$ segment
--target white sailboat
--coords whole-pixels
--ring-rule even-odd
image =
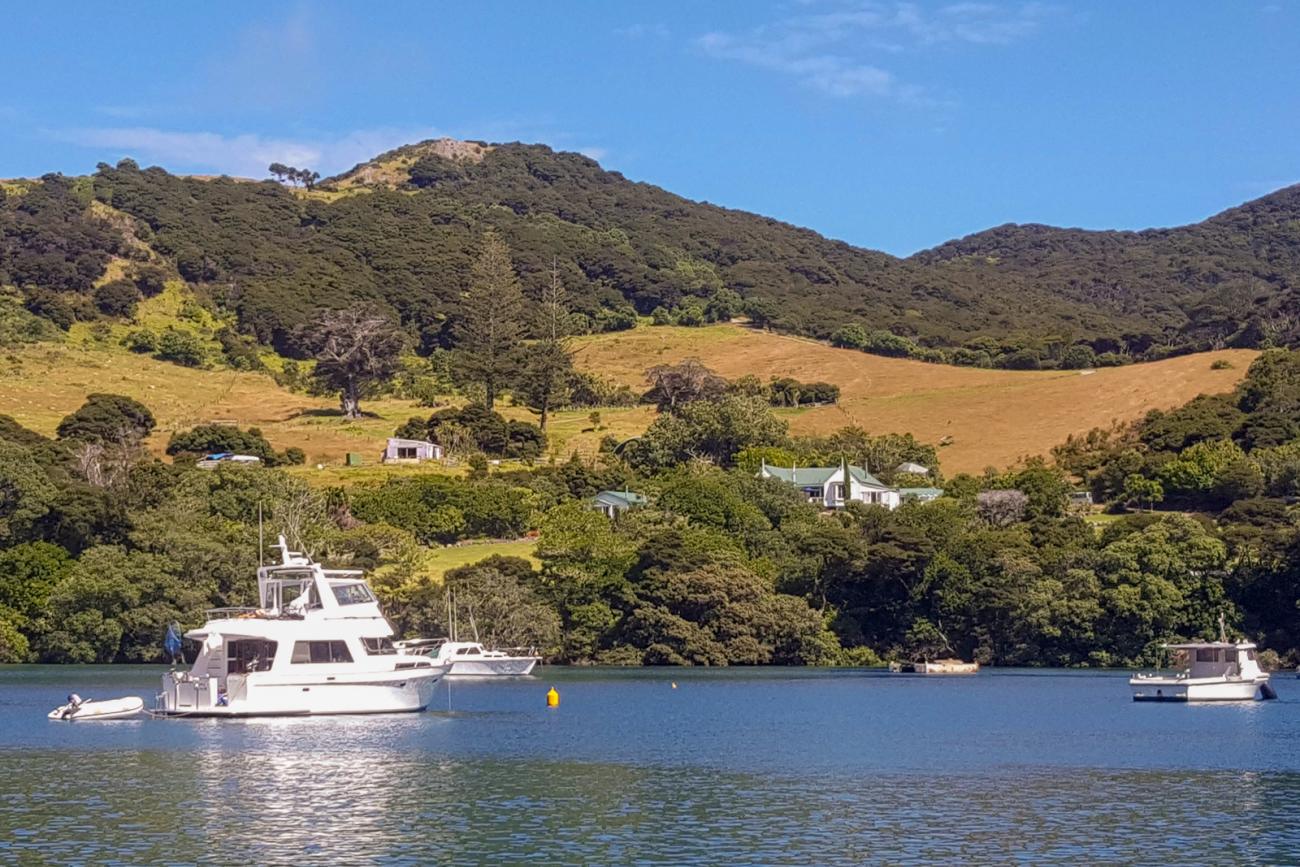
[[[164,715],[229,717],[285,715],[383,713],[425,710],[431,700],[435,684],[449,668],[428,657],[401,652],[392,641],[393,633],[361,571],[326,569],[301,553],[290,551],[282,535],[279,541],[282,563],[258,569],[260,607],[213,610],[204,626],[184,634],[202,647],[189,671],[170,671],[163,676],[155,711]]]

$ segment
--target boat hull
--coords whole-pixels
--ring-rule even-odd
[[[458,660],[452,662],[447,676],[462,677],[525,676],[531,673],[539,660],[534,657],[520,657],[516,658],[501,658]]]
[[[1267,687],[1268,678],[1244,679],[1206,678],[1200,679],[1153,677],[1134,677],[1129,681],[1134,701],[1149,702],[1217,702],[1252,701],[1261,697]]]
[[[47,715],[49,719],[61,721],[101,721],[127,719],[138,715],[144,710],[144,700],[138,697],[130,697],[121,699],[99,701],[89,700],[83,702],[72,710],[66,705],[52,711]]]
[[[432,699],[435,685],[444,672],[426,671],[379,672],[319,680],[308,680],[292,676],[250,675],[241,682],[229,684],[230,693],[219,693],[214,682],[206,678],[180,680],[169,673],[163,676],[163,691],[159,696],[157,711],[162,715],[216,717],[296,716],[416,712],[425,710]]]

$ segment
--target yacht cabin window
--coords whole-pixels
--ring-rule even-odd
[[[392,655],[398,653],[390,639],[386,637],[381,637],[377,638],[361,638],[364,649],[368,655]]]
[[[367,586],[363,583],[342,583],[340,584],[331,584],[331,588],[337,602],[340,606],[374,602],[374,597]]]
[[[1222,661],[1218,650],[1201,648],[1196,650],[1196,662],[1209,663]]]
[[[258,639],[236,639],[225,642],[227,661],[227,674],[243,674],[254,671],[265,671],[270,669],[277,649],[277,642]]]
[[[353,659],[345,641],[296,641],[291,659],[291,664],[326,663],[352,663]]]

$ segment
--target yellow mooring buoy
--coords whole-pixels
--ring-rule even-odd
[[[546,694],[546,700],[548,708],[554,708],[559,706],[560,702],[560,696],[557,690],[552,686]]]

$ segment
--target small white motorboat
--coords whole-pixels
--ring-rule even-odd
[[[444,639],[413,639],[395,643],[402,652],[427,656],[433,659],[436,665],[448,666],[447,677],[462,676],[481,677],[488,676],[528,676],[541,658],[533,652],[515,653],[485,648],[481,643],[451,641]]]
[[[1129,681],[1134,701],[1202,702],[1215,701],[1247,701],[1276,698],[1276,694],[1269,682],[1270,675],[1260,669],[1256,656],[1256,644],[1244,641],[1232,642],[1227,640],[1221,616],[1220,621],[1220,640],[1215,642],[1193,642],[1165,645],[1166,650],[1174,651],[1182,661],[1180,669],[1172,673],[1158,672],[1138,672]]]
[[[134,696],[108,700],[97,700],[83,699],[75,694],[68,696],[68,703],[52,711],[47,715],[49,719],[61,721],[98,721],[130,718],[141,713],[144,708],[144,702],[142,698]]]

